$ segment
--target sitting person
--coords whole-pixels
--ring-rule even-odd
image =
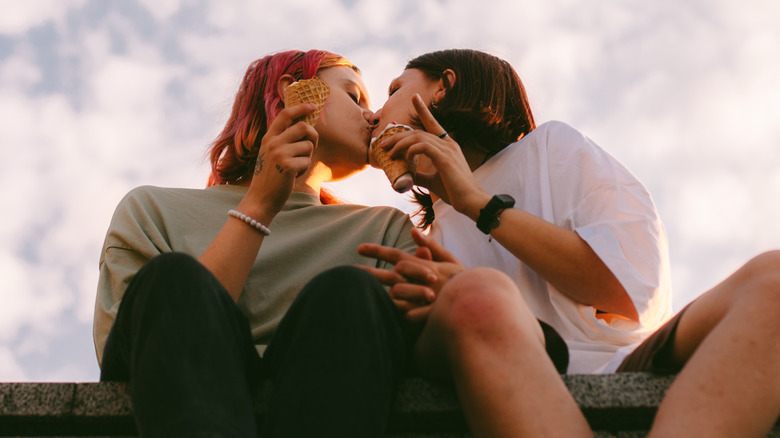
[[[556,121],[536,127],[521,82],[509,64],[488,54],[469,50],[449,50],[423,55],[409,62],[405,71],[391,83],[389,100],[377,114],[377,133],[391,121],[410,124],[418,130],[394,135],[382,145],[394,156],[420,159],[414,182],[428,188],[435,203],[424,204],[425,225],[432,224],[430,238],[415,230],[413,236],[420,247],[414,256],[374,244],[361,245],[359,253],[395,264],[394,271],[370,269],[383,283],[392,286],[390,293],[414,333],[413,361],[422,375],[453,379],[472,433],[477,437],[556,436],[590,436],[592,432],[558,376],[548,353],[547,323],[565,339],[571,356],[567,372],[659,371],[680,373],[658,412],[651,436],[765,436],[780,412],[777,336],[780,332],[775,294],[780,290],[780,252],[763,253],[667,322],[671,313],[667,246],[663,227],[648,192],[622,165],[573,128]],[[767,360],[755,361],[759,354],[770,354]]]
[[[128,381],[138,430],[141,436],[257,436],[252,391],[262,379],[271,379],[273,389],[263,427],[263,437],[373,437],[384,435],[395,383],[403,369],[407,345],[399,317],[384,287],[368,273],[347,265],[358,264],[380,267],[384,265],[354,252],[359,243],[372,242],[412,252],[416,246],[409,234],[413,226],[405,214],[393,208],[324,203],[321,183],[349,176],[366,167],[371,116],[366,89],[357,68],[340,55],[315,50],[281,52],[252,62],[239,88],[230,118],[211,148],[212,174],[210,187],[203,189],[140,187],[130,192],[118,205],[103,245],[93,333],[103,381]],[[281,96],[289,84],[315,76],[329,84],[330,93],[314,127],[298,120],[317,109],[312,103],[284,108]]]

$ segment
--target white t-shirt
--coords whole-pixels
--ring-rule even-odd
[[[625,167],[593,142],[573,128],[561,122],[548,122],[538,127],[520,140],[504,149],[476,170],[473,174],[484,189],[493,194],[506,193],[516,198],[515,207],[579,234],[591,247],[621,283],[632,299],[640,318],[639,324],[617,317],[608,322],[597,316],[595,308],[576,302],[557,290],[498,243],[479,231],[472,220],[442,201],[434,203],[435,220],[430,234],[468,267],[488,266],[501,270],[514,279],[529,307],[538,318],[554,327],[566,342],[570,351],[569,374],[612,373],[628,353],[672,315],[668,247],[664,229],[648,191]]]

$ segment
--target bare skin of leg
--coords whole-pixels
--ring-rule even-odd
[[[659,409],[649,437],[736,437],[765,437],[780,414],[780,250],[759,255],[714,288],[704,294],[691,304],[680,320],[674,340],[674,358],[685,365],[668,391]]]
[[[423,376],[454,379],[459,398],[472,434],[476,437],[592,437],[591,429],[546,353],[543,333],[536,319],[523,300],[515,284],[501,272],[487,268],[476,268],[458,274],[442,288],[431,310],[425,327],[415,345],[414,354],[417,365]]]

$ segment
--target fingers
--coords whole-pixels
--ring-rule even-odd
[[[436,296],[434,291],[429,287],[421,285],[409,283],[398,283],[391,287],[389,293],[394,300],[400,300],[419,305],[422,304],[428,305],[434,301]]]
[[[389,286],[393,286],[406,280],[401,276],[390,270],[371,267],[363,265],[355,265],[355,266],[368,272],[374,276],[380,283]]]
[[[416,228],[412,228],[412,238],[418,246],[427,248],[435,261],[444,261],[460,263],[458,259],[450,252],[432,238],[426,235],[420,230]]]
[[[366,244],[368,243],[359,245],[357,250],[360,255],[384,261],[391,264],[396,265],[401,260],[405,258],[409,258],[413,256],[401,250],[395,248],[383,246],[375,244]]]
[[[412,100],[413,105],[416,111],[418,116],[426,131],[435,135],[438,136],[445,131],[431,113],[423,101],[419,94],[415,94]]]
[[[276,117],[268,129],[268,134],[275,135],[281,134],[286,129],[292,125],[295,120],[306,115],[314,113],[316,110],[316,105],[312,104],[300,104],[282,110]]]
[[[433,260],[432,254],[430,250],[428,248],[420,246],[415,252],[415,257],[425,260]]]
[[[405,317],[406,321],[413,326],[418,326],[424,324],[427,320],[431,310],[431,305],[426,305],[428,306],[423,306],[412,309],[405,313]]]
[[[311,157],[318,140],[318,134],[313,127],[303,122],[298,122],[290,127],[290,118],[304,110],[308,110],[308,105],[298,105],[287,109],[283,110],[275,120],[262,140],[255,172],[257,174],[265,170],[271,174],[290,174],[297,177],[306,172],[311,164]]]
[[[437,276],[435,272],[427,266],[415,260],[401,260],[394,267],[393,271],[409,282],[421,285],[430,285],[436,283],[437,279]]]

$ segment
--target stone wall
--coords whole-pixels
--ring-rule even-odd
[[[54,436],[69,437],[92,436],[136,436],[130,401],[125,384],[115,383],[0,383],[0,436]],[[673,378],[642,373],[625,373],[612,375],[576,375],[564,376],[564,380],[598,437],[612,437],[629,438],[645,436],[659,403]],[[389,436],[393,438],[461,438],[470,437],[453,389],[447,385],[414,378],[403,381],[389,427]],[[263,387],[256,401],[256,410],[259,420],[263,418],[268,387]],[[770,436],[780,438],[780,429],[776,427]]]

